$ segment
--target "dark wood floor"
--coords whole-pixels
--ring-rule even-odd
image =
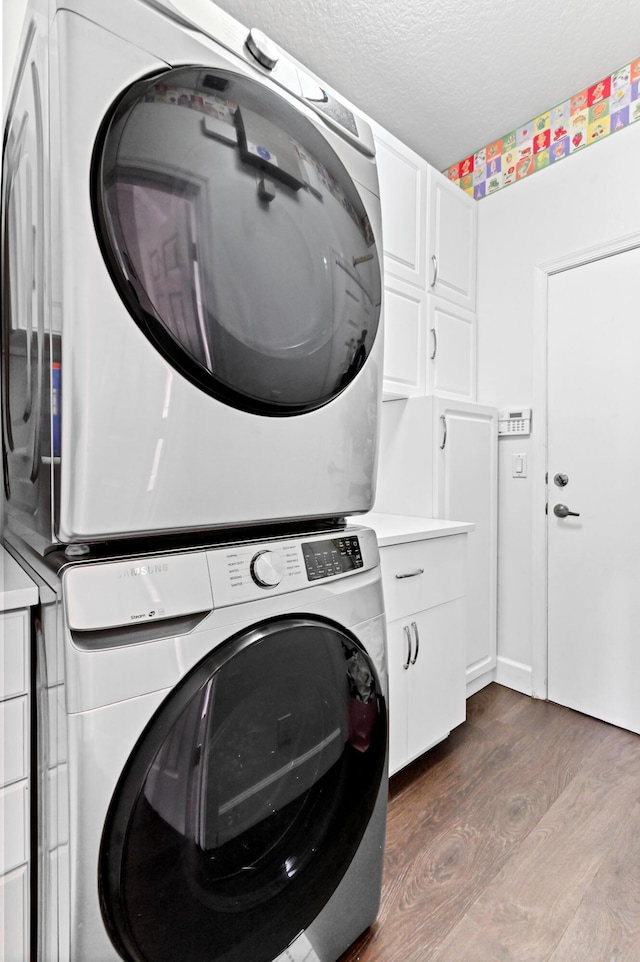
[[[377,923],[340,959],[346,962],[640,962],[640,737],[555,705],[532,699],[494,684],[469,699],[467,721],[442,743],[392,779],[382,902]]]

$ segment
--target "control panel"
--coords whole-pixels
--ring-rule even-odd
[[[265,596],[299,590],[316,583],[350,575],[361,569],[373,567],[378,563],[377,543],[374,532],[367,529],[354,529],[329,536],[320,536],[260,543],[242,543],[209,550],[207,555],[215,608],[257,599]]]
[[[313,581],[345,573],[363,566],[362,556],[358,536],[353,535],[312,542],[302,542],[302,549],[308,580]]]

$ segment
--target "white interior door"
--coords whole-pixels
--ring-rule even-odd
[[[549,277],[548,346],[548,699],[640,734],[640,344],[640,312],[638,306],[638,278],[640,274],[640,249],[632,249]],[[563,504],[580,516],[556,517],[554,506]],[[553,479],[562,474],[569,480],[561,487]]]

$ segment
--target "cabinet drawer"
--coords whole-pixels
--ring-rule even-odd
[[[6,698],[26,693],[28,684],[27,638],[28,634],[28,613],[25,609],[6,613],[0,615],[0,664],[3,670],[0,676],[0,699]]]
[[[386,615],[388,621],[459,598],[466,593],[466,573],[467,539],[465,533],[432,539],[382,547],[380,552]]]
[[[28,784],[26,780],[0,790],[0,824],[1,828],[0,843],[0,873],[6,872],[28,861],[28,841],[27,836],[28,816]]]
[[[27,777],[28,773],[28,720],[27,711],[28,707],[27,696],[0,702],[0,731],[2,735],[0,742],[0,787]]]

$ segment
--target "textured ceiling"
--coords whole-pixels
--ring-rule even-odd
[[[259,27],[284,49],[438,168],[442,170],[640,56],[640,0],[461,0],[223,0],[215,2],[247,26]]]

